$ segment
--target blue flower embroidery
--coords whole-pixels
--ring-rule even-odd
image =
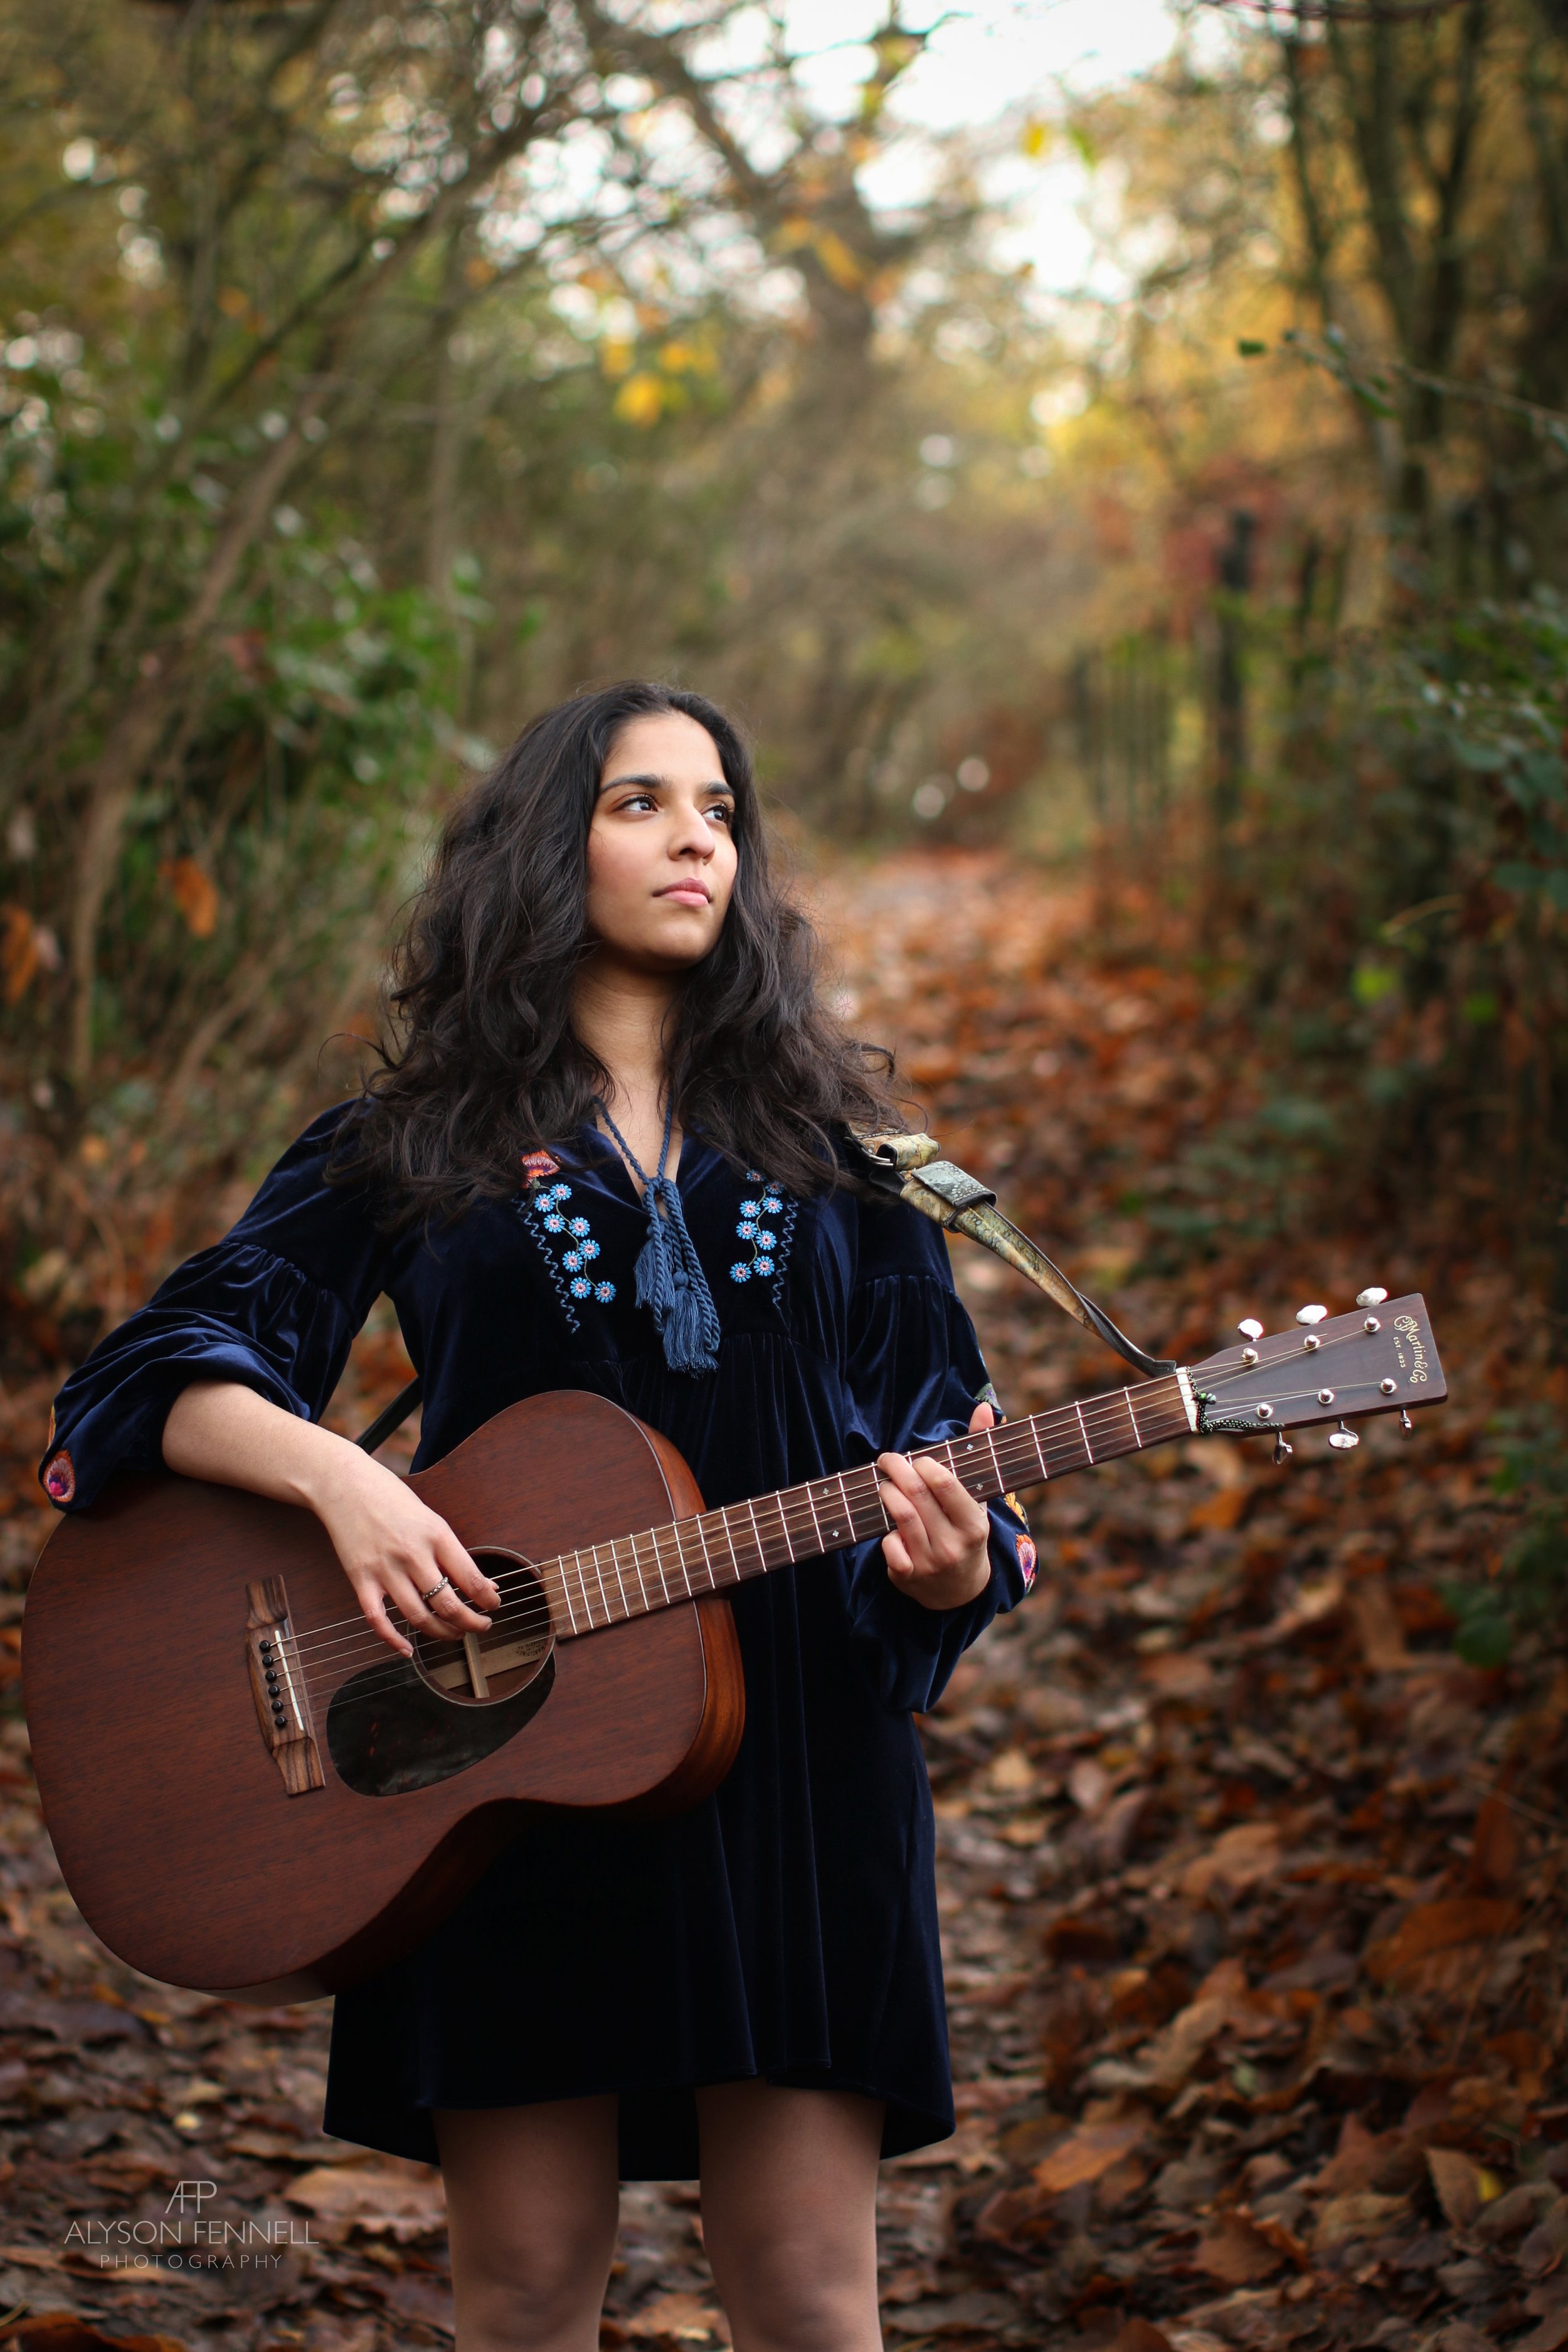
[[[747,1170],[747,1183],[763,1188],[755,1197],[743,1198],[739,1203],[739,1221],[735,1229],[738,1239],[752,1245],[750,1259],[739,1259],[730,1266],[730,1278],[738,1285],[772,1278],[774,1306],[782,1305],[783,1284],[797,1215],[797,1203],[755,1170]],[[768,1220],[782,1220],[777,1231]]]
[[[547,1185],[536,1180],[526,1186],[520,1202],[523,1222],[540,1246],[570,1328],[574,1332],[581,1328],[574,1303],[592,1299],[605,1306],[616,1299],[616,1285],[608,1280],[593,1281],[584,1269],[601,1255],[601,1244],[592,1236],[589,1220],[579,1213],[569,1217],[563,1213],[563,1204],[572,1200],[572,1186],[563,1181]]]

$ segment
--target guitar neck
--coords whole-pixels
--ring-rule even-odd
[[[889,1532],[874,1466],[864,1465],[538,1563],[558,1637],[570,1638],[730,1587],[772,1570]],[[976,1499],[987,1500],[1187,1435],[1197,1426],[1188,1376],[1180,1372],[923,1448],[915,1458],[940,1461]]]

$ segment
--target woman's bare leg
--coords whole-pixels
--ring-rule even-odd
[[[882,2104],[848,2093],[775,2087],[754,2080],[698,2091],[704,2242],[738,2352],[881,2352],[877,2291],[875,2200],[883,2114]]]
[[[618,2221],[617,2101],[604,2095],[497,2110],[439,2111],[434,2117],[447,2195],[458,2352],[596,2352],[603,2300],[614,2252]]]

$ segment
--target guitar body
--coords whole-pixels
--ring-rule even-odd
[[[98,1505],[60,1523],[39,1560],[27,1595],[24,1644],[25,1701],[45,1816],[66,1881],[86,1920],[112,1950],[150,1978],[250,2000],[308,1998],[348,1986],[411,1948],[447,1912],[503,1844],[542,1807],[656,1814],[693,1804],[717,1786],[732,1761],[744,1718],[739,1648],[726,1600],[705,1596],[551,1645],[513,1693],[448,1700],[353,1624],[354,1599],[322,1528],[310,1512],[197,1481],[163,1476],[115,1481]],[[536,1562],[702,1509],[693,1478],[668,1443],[603,1398],[561,1391],[511,1406],[410,1484],[469,1549]],[[292,1790],[268,1738],[248,1638],[258,1586],[285,1593],[291,1639],[326,1662],[313,1684],[316,1780]]]

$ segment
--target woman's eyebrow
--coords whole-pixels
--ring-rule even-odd
[[[600,783],[599,792],[629,785],[664,789],[668,787],[672,782],[670,778],[656,773],[630,772],[605,777]],[[726,780],[721,777],[704,782],[697,790],[721,792],[733,797],[733,789]]]

